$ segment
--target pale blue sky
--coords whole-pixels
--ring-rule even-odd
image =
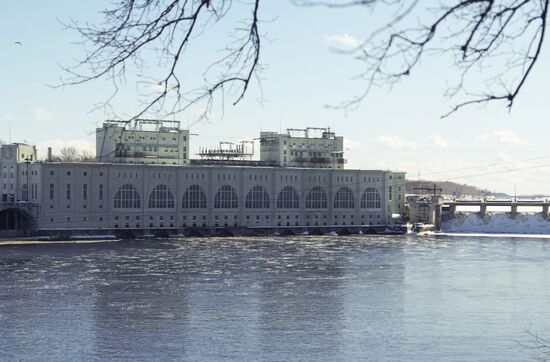
[[[261,17],[274,21],[263,24],[263,31],[272,40],[263,42],[262,61],[266,68],[262,75],[263,103],[258,102],[260,89],[255,83],[242,102],[236,106],[226,105],[222,119],[220,110],[215,111],[212,121],[193,125],[191,132],[200,134],[192,139],[193,147],[214,145],[221,140],[238,140],[256,138],[260,131],[311,126],[329,126],[348,140],[346,154],[350,168],[385,168],[407,171],[409,178],[430,178],[474,184],[494,190],[512,193],[516,184],[518,193],[550,193],[550,152],[547,148],[547,111],[543,106],[548,99],[547,85],[550,79],[548,45],[544,49],[541,59],[511,113],[501,104],[466,109],[446,119],[439,119],[453,103],[443,96],[447,83],[455,76],[449,68],[450,61],[443,58],[427,58],[412,76],[390,90],[375,88],[358,109],[347,113],[325,108],[325,104],[336,104],[360,92],[364,84],[351,78],[361,70],[360,64],[350,56],[334,53],[328,40],[332,36],[363,38],[373,21],[367,11],[297,8],[282,0],[262,2]],[[108,1],[34,1],[23,2],[1,1],[0,6],[1,57],[0,120],[2,126],[0,140],[9,141],[8,127],[11,123],[11,141],[27,141],[43,148],[50,144],[56,147],[77,142],[83,147],[92,147],[95,137],[92,132],[96,125],[107,117],[102,111],[90,112],[96,103],[105,99],[112,89],[106,81],[63,89],[52,89],[46,84],[54,84],[63,73],[58,64],[69,65],[83,54],[82,48],[72,43],[79,39],[74,32],[64,30],[58,19],[100,20],[98,13]],[[202,56],[214,50],[212,45],[224,39],[226,32],[222,27],[212,29],[197,45],[193,54],[186,60],[185,67],[190,74],[204,66]],[[117,114],[131,114],[137,110],[134,84],[129,84],[114,104]],[[510,163],[473,170],[446,172],[458,168],[508,162]],[[181,114],[182,124],[193,123],[197,109]],[[485,174],[526,167],[531,168],[516,172]],[[14,45],[15,40],[22,42],[23,46]]]

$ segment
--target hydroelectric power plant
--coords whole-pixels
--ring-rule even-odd
[[[390,232],[405,214],[405,173],[379,170],[345,170],[343,139],[328,128],[290,129],[283,133],[263,132],[259,136],[260,160],[252,160],[253,143],[234,144],[225,142],[214,148],[200,148],[199,159],[191,159],[189,131],[181,129],[178,121],[140,120],[132,122],[106,121],[96,132],[96,160],[92,162],[66,162],[55,160],[50,151],[46,160],[38,160],[35,146],[19,143],[3,145],[0,161],[2,196],[0,204],[0,235],[5,236],[47,236],[63,238],[79,235],[115,235],[128,237],[150,235],[206,235],[328,233],[367,233]]]

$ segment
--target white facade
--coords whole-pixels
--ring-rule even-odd
[[[395,218],[401,217],[406,214],[405,206],[406,202],[405,195],[405,172],[386,172],[386,182],[388,195],[387,196],[387,202],[389,206],[389,210],[392,210]]]
[[[295,167],[324,168],[343,169],[346,161],[343,157],[343,137],[337,136],[328,129],[309,128],[302,130],[289,130],[285,133],[269,132],[261,132],[260,137],[260,160],[275,162],[278,167]],[[320,133],[317,137],[313,133]]]
[[[115,229],[150,230],[167,229],[180,231],[191,228],[255,227],[377,225],[393,225],[393,216],[404,209],[402,202],[404,191],[404,179],[396,180],[402,175],[386,171],[244,167],[207,167],[86,163],[36,163],[29,165],[32,174],[29,182],[37,184],[37,192],[29,198],[30,205],[36,206],[35,225],[36,232],[54,230],[111,230]],[[17,187],[16,202],[24,198],[21,188]],[[17,173],[24,172],[27,165],[18,163]],[[389,200],[391,186],[393,200]]]
[[[34,195],[36,191],[37,183],[30,184],[27,175],[30,176],[34,175],[34,170],[32,165],[37,159],[37,154],[35,146],[18,143],[13,144],[5,144],[0,147],[0,172],[1,202],[14,202],[17,200],[28,200],[29,194],[29,187]],[[20,196],[17,195],[18,190],[24,194]]]
[[[179,129],[179,123],[176,122],[177,126],[166,126],[165,123],[172,123],[167,121],[147,120],[138,120],[132,125],[110,121],[104,122],[102,127],[96,129],[96,158],[98,162],[153,164],[162,164],[183,165],[189,163],[189,131]]]
[[[136,165],[47,163],[42,165],[44,177],[42,188],[42,213],[39,225],[43,228],[92,228],[96,227],[111,228],[179,229],[193,227],[292,226],[306,226],[392,224],[392,215],[398,211],[388,199],[389,191],[388,181],[390,172],[382,171],[287,169],[273,168],[140,166]],[[372,197],[367,201],[367,192],[372,193]]]
[[[108,233],[118,230],[138,231],[144,234],[165,229],[173,233],[185,233],[190,229],[211,231],[220,228],[301,228],[305,229],[378,225],[392,225],[404,214],[405,173],[376,170],[346,170],[341,168],[343,140],[326,131],[321,138],[278,136],[277,154],[283,157],[279,166],[186,165],[187,155],[164,157],[152,155],[136,157],[116,153],[122,144],[130,152],[135,148],[174,142],[175,148],[184,153],[188,148],[188,135],[187,131],[171,132],[159,128],[157,132],[125,129],[107,122],[98,132],[98,159],[111,162],[36,162],[36,150],[31,146],[19,144],[3,146],[0,161],[3,191],[0,206],[0,235],[23,229],[38,234],[53,232],[83,232]],[[311,167],[291,167],[303,162],[295,159],[307,156],[299,152],[306,152]],[[317,162],[314,158],[330,156],[330,162]],[[261,155],[269,155],[271,144]],[[173,135],[174,139],[163,139]]]

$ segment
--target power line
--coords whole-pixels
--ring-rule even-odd
[[[472,174],[461,176],[456,176],[453,178],[457,178],[462,179],[460,178],[476,177],[490,175],[507,173],[514,172],[531,169],[542,168],[550,167],[550,164],[543,164],[541,165],[529,166],[525,167],[521,167],[512,169],[496,171],[485,172],[483,173]]]
[[[456,168],[451,170],[441,171],[430,172],[422,173],[424,175],[435,175],[455,172],[459,171],[472,170],[477,169],[504,165],[511,164],[519,162],[525,162],[537,160],[550,158],[550,154],[545,156],[542,156],[524,159],[512,161],[501,162],[488,164],[484,165],[472,166],[461,168]]]

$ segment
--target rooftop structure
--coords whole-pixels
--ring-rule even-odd
[[[284,167],[329,168],[342,169],[347,161],[343,156],[343,137],[337,136],[328,128],[309,127],[304,129],[287,129],[286,133],[266,132],[261,132],[260,137],[260,157],[261,161],[265,161],[274,162],[277,166]]]
[[[1,194],[0,202],[4,203],[9,202],[14,202],[18,199],[17,195],[18,183],[23,185],[19,188],[21,192],[20,200],[28,201],[29,195],[28,182],[26,182],[29,176],[29,164],[37,161],[37,156],[36,147],[23,143],[15,143],[11,144],[2,144],[0,148],[1,179],[0,186],[2,191]],[[20,165],[21,173],[18,172],[18,164]],[[35,190],[33,187],[32,191],[34,194]]]
[[[405,182],[404,173],[376,170],[350,170],[313,167],[280,167],[274,164],[267,168],[268,161],[255,161],[250,159],[252,152],[243,144],[238,146],[224,143],[218,148],[200,150],[203,159],[195,161],[207,163],[186,165],[166,162],[167,158],[151,157],[155,162],[139,164],[140,158],[116,155],[111,159],[126,163],[106,162],[36,162],[34,147],[22,144],[6,145],[2,147],[0,184],[4,190],[0,202],[0,236],[51,235],[59,239],[71,235],[119,233],[138,235],[149,235],[163,232],[167,234],[214,233],[226,228],[232,232],[254,233],[263,229],[266,233],[281,232],[291,227],[295,232],[320,232],[320,227],[327,232],[336,229],[372,232],[375,228],[383,230],[399,221],[405,211],[404,202]],[[100,131],[106,144],[121,144],[127,147],[147,147],[151,144],[163,145],[162,137],[181,134],[177,125],[171,129],[163,129],[160,123],[152,123],[158,129],[145,131],[138,128],[127,129],[125,124],[107,122]],[[331,148],[339,140],[333,134],[325,138],[281,137],[281,144],[289,150],[301,140],[324,140]]]
[[[110,120],[104,122],[102,127],[96,129],[96,158],[98,162],[153,164],[164,164],[183,165],[189,163],[189,131],[180,129],[180,121],[174,121],[143,119],[137,119],[132,122]]]
[[[198,154],[202,159],[217,160],[251,159],[254,154],[254,145],[253,141],[241,141],[240,144],[235,145],[233,142],[220,142],[218,148],[200,148]],[[251,144],[251,149],[247,148],[247,144]]]
[[[37,152],[35,146],[22,143],[13,143],[11,144],[2,144],[0,148],[0,157],[3,161],[20,162],[33,162],[37,161]]]
[[[245,141],[240,141],[240,144],[236,144],[232,142],[220,142],[218,147],[214,148],[207,148],[209,147],[200,148],[198,155],[201,159],[195,159],[191,160],[191,165],[214,165],[237,166],[261,166],[272,167],[277,166],[275,162],[269,161],[263,161],[253,160],[254,152],[254,141]]]

